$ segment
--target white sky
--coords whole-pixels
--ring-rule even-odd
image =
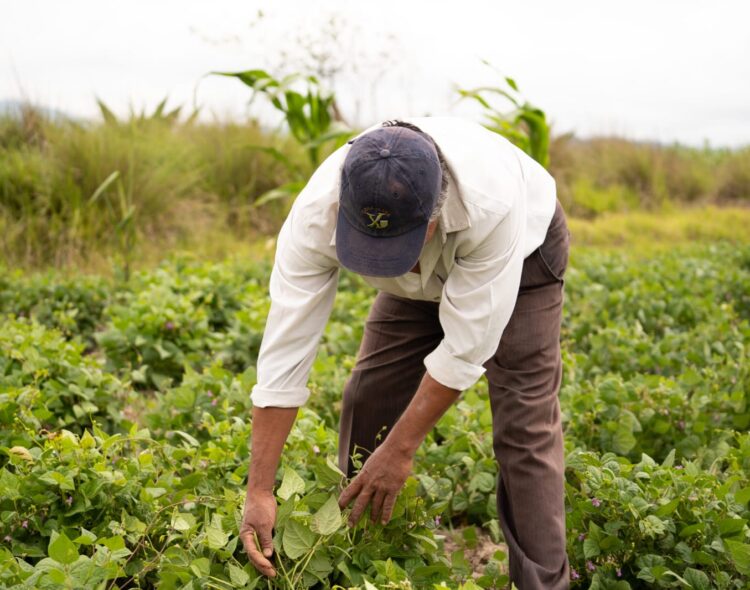
[[[343,111],[353,123],[363,125],[395,116],[451,113],[477,117],[477,111],[456,102],[455,83],[465,87],[496,82],[497,74],[479,62],[482,57],[516,79],[527,98],[545,109],[558,132],[574,130],[580,136],[615,133],[632,138],[686,143],[736,146],[750,144],[750,4],[747,0],[597,0],[535,1],[323,0],[128,0],[4,0],[0,25],[0,100],[21,97],[80,116],[96,116],[95,95],[123,114],[130,104],[152,108],[166,95],[172,105],[202,105],[202,117],[237,118],[247,115],[249,91],[236,80],[202,76],[210,71],[279,66],[285,48],[300,60],[298,37],[316,38],[330,16],[337,15],[344,58],[336,86]],[[331,47],[330,38],[324,35],[322,45]],[[259,7],[266,15],[257,20]]]

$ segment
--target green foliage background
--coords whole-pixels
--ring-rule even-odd
[[[102,124],[47,119],[30,107],[18,118],[0,118],[0,253],[5,261],[0,277],[0,582],[3,588],[264,588],[449,589],[504,588],[508,557],[500,550],[477,572],[461,550],[446,553],[446,537],[461,529],[467,547],[476,543],[477,530],[502,543],[494,496],[496,476],[485,382],[476,385],[446,414],[418,453],[415,473],[400,496],[393,521],[384,527],[365,522],[349,530],[334,500],[345,482],[335,463],[341,391],[352,367],[373,293],[357,276],[342,273],[338,297],[311,376],[312,397],[288,441],[276,491],[279,507],[274,556],[280,576],[272,582],[260,577],[244,556],[238,536],[251,430],[249,395],[268,305],[267,288],[272,240],[290,201],[320,161],[352,132],[339,121],[334,98],[311,76],[276,79],[261,70],[231,73],[282,112],[292,135],[247,124],[200,123],[165,105],[120,120],[101,102]],[[737,589],[750,587],[750,245],[750,151],[641,144],[616,138],[581,139],[551,135],[545,113],[522,98],[514,79],[504,78],[506,87],[460,90],[461,95],[484,106],[487,126],[506,136],[550,168],[570,219],[574,248],[567,276],[563,342],[565,374],[560,396],[566,433],[567,540],[573,587],[618,590],[649,588]],[[492,96],[510,101],[511,111],[496,108]]]
[[[245,79],[256,93],[268,94],[292,120],[294,134],[261,128],[257,123],[200,123],[192,116],[181,119],[162,105],[155,112],[118,119],[102,105],[103,123],[52,120],[30,107],[19,117],[0,118],[0,253],[7,266],[29,268],[82,268],[108,272],[115,263],[120,270],[153,266],[167,253],[187,250],[217,260],[237,252],[252,253],[255,244],[277,231],[290,200],[279,199],[297,194],[317,164],[350,133],[329,115],[314,117],[309,113],[333,108],[332,98],[310,81],[307,91],[290,89],[291,81],[270,80],[258,75]],[[606,224],[615,215],[607,233],[617,224],[616,214],[648,211],[658,216],[657,227],[679,215],[700,233],[706,205],[734,206],[735,225],[715,228],[723,237],[747,225],[750,190],[750,151],[653,145],[612,138],[582,140],[566,135],[532,141],[528,138],[550,133],[540,110],[518,99],[518,106],[503,119],[497,106],[488,110],[488,124],[545,160],[557,182],[558,196],[570,216]],[[535,121],[537,132],[526,137],[527,119]],[[462,92],[482,96],[480,88]],[[294,110],[282,99],[291,96]],[[584,240],[591,232],[576,232]]]
[[[0,309],[4,315],[0,331],[0,524],[0,586],[11,588],[408,588],[502,588],[507,582],[502,551],[482,571],[474,572],[461,551],[446,556],[442,541],[452,527],[477,526],[501,543],[494,498],[497,467],[492,452],[490,414],[484,381],[462,395],[418,452],[415,475],[400,498],[395,520],[385,527],[365,522],[350,531],[333,503],[343,479],[334,465],[341,391],[353,363],[372,292],[354,275],[342,274],[339,295],[312,373],[313,398],[300,415],[286,449],[276,491],[280,507],[275,560],[282,575],[272,583],[260,578],[244,557],[238,537],[251,430],[249,393],[255,379],[254,363],[268,305],[265,282],[269,263],[206,263],[179,257],[149,271],[138,271],[128,283],[97,276],[5,274]],[[750,580],[750,406],[750,251],[747,245],[702,243],[653,253],[575,251],[568,274],[563,336],[565,375],[560,396],[566,432],[566,495],[568,538],[574,588],[746,588]]]

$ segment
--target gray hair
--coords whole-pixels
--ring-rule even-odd
[[[429,220],[431,222],[437,219],[440,215],[444,204],[447,198],[450,174],[445,158],[440,148],[431,136],[423,131],[417,126],[411,123],[400,120],[388,120],[381,125],[384,127],[403,127],[409,129],[418,133],[429,139],[435,148],[442,173],[440,194],[434,207]]]

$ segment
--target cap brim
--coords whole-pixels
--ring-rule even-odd
[[[427,222],[406,233],[396,236],[375,237],[361,232],[350,223],[339,208],[336,232],[336,251],[339,262],[346,268],[359,274],[376,277],[395,277],[403,275],[413,268],[417,262],[422,250],[428,226]]]

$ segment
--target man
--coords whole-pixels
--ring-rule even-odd
[[[558,396],[561,374],[559,334],[569,234],[552,178],[541,166],[503,138],[474,123],[455,118],[416,118],[375,126],[331,155],[318,169],[296,201],[280,233],[270,287],[272,301],[258,362],[258,382],[254,389],[252,452],[241,536],[249,557],[263,574],[273,575],[271,534],[276,512],[273,486],[280,455],[298,410],[310,394],[305,384],[335,296],[339,265],[358,273],[379,291],[370,311],[355,368],[345,388],[340,428],[340,466],[351,476],[353,449],[369,452],[362,470],[340,496],[341,507],[354,503],[349,522],[357,522],[369,504],[372,519],[388,522],[397,496],[412,467],[413,454],[431,428],[460,395],[486,372],[493,418],[494,451],[502,469],[498,481],[498,511],[509,551],[510,577],[521,590],[568,588],[569,573],[565,544],[563,441]]]

